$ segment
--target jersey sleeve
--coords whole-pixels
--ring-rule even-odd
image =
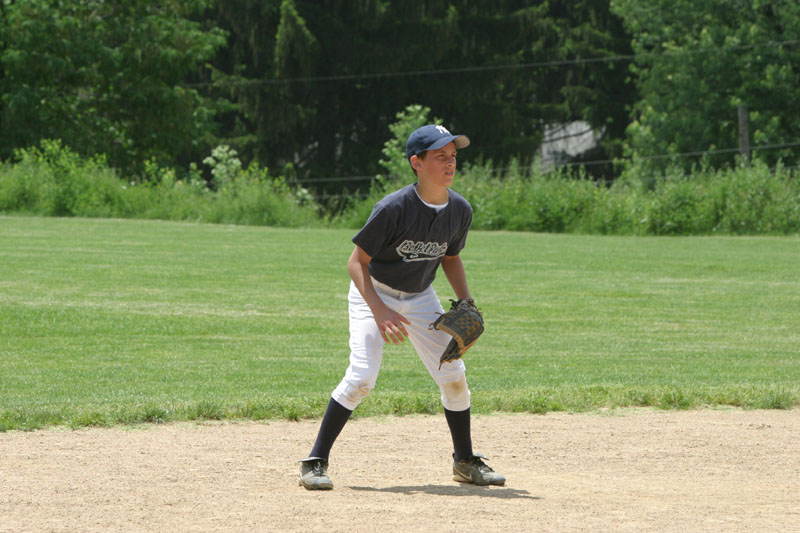
[[[361,248],[371,257],[377,255],[386,245],[387,239],[394,233],[393,228],[394,224],[390,213],[383,205],[376,205],[366,223],[356,235],[352,238],[352,242]]]

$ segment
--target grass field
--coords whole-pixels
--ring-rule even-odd
[[[242,418],[264,419],[318,417],[347,365],[346,263],[352,230],[298,230],[149,221],[0,217],[0,430],[30,429],[52,425],[87,426],[180,420]],[[486,318],[487,332],[467,357],[474,412],[580,410],[624,406],[651,406],[668,409],[734,405],[750,408],[788,408],[800,404],[800,239],[796,237],[609,237],[473,231],[463,256],[473,293]],[[438,392],[411,347],[388,347],[377,388],[356,413],[360,415],[439,412]],[[435,284],[443,302],[452,295],[442,275]]]

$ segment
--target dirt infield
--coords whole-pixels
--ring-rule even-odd
[[[296,485],[297,460],[306,455],[317,429],[318,421],[251,423],[179,424],[118,429],[54,430],[0,433],[0,531],[426,531],[628,531],[635,532],[754,531],[759,532],[800,531],[800,411],[709,410],[684,412],[634,411],[599,414],[500,415],[473,417],[475,449],[491,457],[489,464],[508,477],[507,487],[483,488],[459,484],[450,480],[449,437],[443,415],[352,420],[335,445],[330,472],[337,489],[330,492],[308,492]]]

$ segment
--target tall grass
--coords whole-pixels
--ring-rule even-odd
[[[688,176],[678,169],[670,169],[662,176],[637,176],[634,169],[607,187],[564,168],[544,173],[537,162],[526,167],[513,160],[502,172],[496,172],[491,162],[463,163],[452,188],[464,195],[474,208],[473,229],[616,235],[787,235],[800,233],[800,178],[796,172],[779,166],[772,169],[756,159],[751,166],[717,170],[701,167]],[[376,201],[389,192],[414,181],[399,142],[387,143],[383,163],[388,172],[372,181],[365,197],[354,195],[338,212],[326,212],[309,191],[255,165],[243,169],[234,151],[219,146],[203,163],[211,168],[212,179],[208,183],[195,166],[179,180],[174,171],[146,163],[146,174],[135,180],[123,180],[99,158],[82,159],[56,142],[46,141],[39,147],[18,151],[17,160],[0,165],[0,212],[57,216],[135,218],[290,227],[358,228],[364,223]],[[416,115],[405,120],[422,120]]]
[[[0,166],[0,212],[57,216],[158,219],[184,221],[293,227],[320,225],[319,207],[303,188],[289,187],[281,177],[274,177],[256,165],[243,169],[235,153],[225,147],[218,147],[204,162],[212,167],[213,181],[209,185],[195,166],[182,180],[177,178],[174,170],[160,168],[149,161],[145,166],[145,175],[133,180],[123,180],[100,158],[82,159],[56,141],[43,141],[39,147],[18,151],[16,161]]]
[[[779,166],[773,170],[757,160],[752,166],[723,170],[701,169],[690,175],[673,170],[654,180],[650,188],[635,177],[624,177],[607,187],[564,169],[543,173],[537,164],[524,169],[514,164],[503,174],[494,174],[490,164],[474,165],[461,172],[454,187],[465,195],[475,209],[474,228],[563,233],[635,235],[792,234],[800,232],[800,180],[797,175]]]

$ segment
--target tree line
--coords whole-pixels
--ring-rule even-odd
[[[312,0],[0,0],[0,159],[9,160],[20,150],[54,138],[80,155],[103,155],[111,166],[131,176],[142,175],[147,163],[188,171],[220,144],[234,148],[245,165],[253,163],[290,179],[375,175],[381,172],[381,152],[397,115],[412,104],[427,106],[447,126],[472,138],[468,159],[477,162],[529,161],[537,155],[546,126],[584,120],[601,136],[598,145],[582,159],[605,162],[586,169],[610,180],[627,164],[655,174],[672,165],[687,169],[699,164],[718,168],[735,164],[738,142],[737,108],[747,106],[753,154],[769,164],[797,165],[800,136],[798,81],[800,69],[800,4],[792,0],[403,0]],[[338,189],[348,183],[319,180],[317,189]]]

